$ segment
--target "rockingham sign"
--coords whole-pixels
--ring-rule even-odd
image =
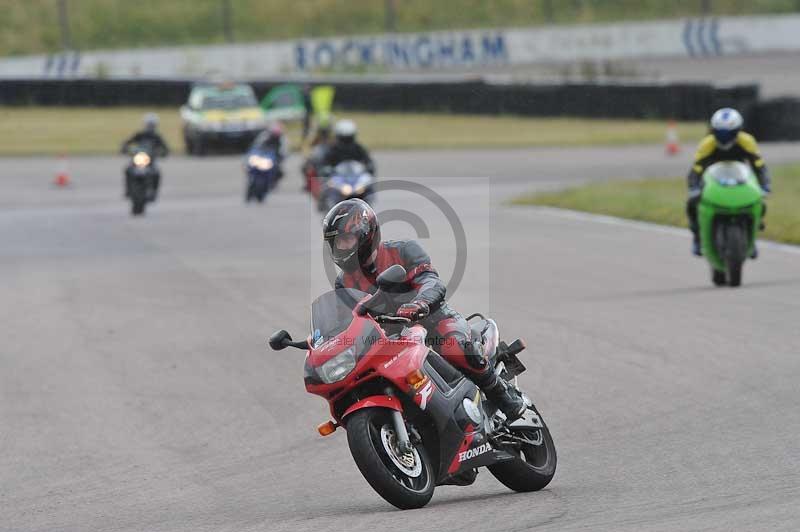
[[[422,69],[433,69],[510,64],[510,57],[506,42],[506,32],[498,30],[464,32],[396,35],[301,41],[295,45],[295,69],[299,71],[376,67],[391,70]]]
[[[449,69],[478,69],[485,66],[496,66],[644,58],[719,56],[778,51],[800,51],[800,15],[753,17],[727,17],[613,24],[474,30],[381,35],[226,45],[102,51],[8,58],[0,60],[0,77],[96,77],[129,78],[181,78],[213,75],[242,79],[256,79],[280,75],[325,72],[364,72],[443,71]]]

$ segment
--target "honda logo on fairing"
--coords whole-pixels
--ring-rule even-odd
[[[458,461],[461,462],[474,458],[480,455],[490,451],[492,448],[489,443],[485,443],[475,448],[464,451],[459,453],[458,457]]]

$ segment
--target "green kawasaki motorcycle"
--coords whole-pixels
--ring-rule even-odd
[[[719,162],[708,167],[703,175],[704,184],[698,210],[698,217],[702,250],[711,266],[713,283],[718,286],[726,285],[737,286],[741,285],[742,267],[747,257],[752,253],[764,210],[763,193],[755,176],[748,165],[740,162]]]

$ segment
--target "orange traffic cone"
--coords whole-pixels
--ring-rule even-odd
[[[64,187],[69,186],[71,182],[69,175],[67,157],[64,155],[59,156],[58,167],[54,181],[54,185],[58,187]]]
[[[666,140],[666,153],[671,156],[679,153],[680,151],[679,137],[676,124],[674,120],[670,120],[667,125]]]

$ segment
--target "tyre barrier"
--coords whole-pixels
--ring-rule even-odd
[[[636,118],[693,120],[706,120],[717,107],[729,105],[744,109],[752,107],[757,103],[759,89],[757,85],[741,85],[722,87],[699,83],[648,84],[640,83],[558,83],[544,84],[496,83],[477,78],[452,81],[387,81],[377,80],[325,82],[336,87],[336,108],[347,111],[444,112],[493,115],[502,114],[547,117]],[[0,79],[0,105],[120,106],[125,105],[143,105],[178,106],[185,102],[193,80],[58,79]],[[260,98],[276,85],[298,81],[289,79],[273,79],[251,83]]]
[[[756,102],[750,109],[746,117],[746,128],[753,133],[759,141],[793,141],[800,140],[800,98],[783,97]]]

